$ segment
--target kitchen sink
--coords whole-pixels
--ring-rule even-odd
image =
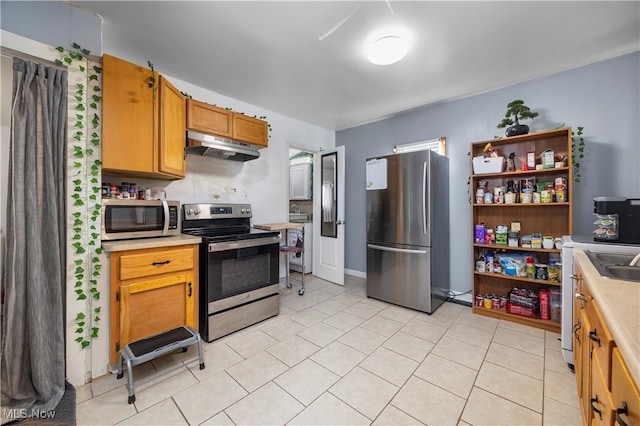
[[[587,256],[598,271],[601,276],[616,279],[636,282],[640,282],[640,266],[628,266],[635,256],[636,255],[630,254],[597,252],[591,251],[585,251]]]
[[[640,267],[638,266],[612,265],[610,265],[605,268],[609,274],[619,279],[640,282]]]

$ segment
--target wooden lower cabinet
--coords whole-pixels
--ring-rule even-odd
[[[598,303],[591,295],[588,282],[584,280],[582,271],[578,263],[576,267],[574,310],[574,364],[581,415],[585,425],[640,425],[640,394],[636,385],[628,370],[623,358],[598,307]],[[616,421],[616,416],[624,422]]]
[[[606,377],[610,371],[607,365],[601,365],[598,355],[593,355],[591,365],[591,391],[588,400],[592,425],[605,425],[609,426],[613,424],[614,417],[613,410],[613,405],[610,393],[606,383]]]
[[[612,355],[612,385],[611,390],[614,413],[617,417],[619,425],[621,421],[629,425],[640,425],[640,392],[633,380],[619,350],[614,347]]]
[[[118,361],[118,351],[129,343],[160,333],[179,326],[188,325],[198,330],[198,245],[184,245],[180,246],[112,252],[110,258],[111,287],[110,330],[110,363],[114,366]]]

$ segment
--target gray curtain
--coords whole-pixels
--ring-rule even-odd
[[[37,410],[48,411],[56,407],[64,392],[65,375],[64,308],[66,266],[65,249],[65,176],[67,104],[67,72],[15,58],[13,65],[13,101],[7,208],[6,243],[2,286],[5,299],[2,323],[1,362],[1,382],[3,423],[14,410],[26,409],[29,414]]]

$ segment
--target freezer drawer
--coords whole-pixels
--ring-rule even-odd
[[[409,308],[430,313],[445,300],[445,295],[435,295],[436,300],[432,300],[432,285],[431,248],[427,247],[393,246],[388,246],[371,243],[367,243],[367,296]]]

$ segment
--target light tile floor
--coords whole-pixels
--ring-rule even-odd
[[[310,276],[305,278],[307,292],[299,297],[297,288],[281,290],[280,315],[213,342],[204,344],[206,369],[199,370],[195,347],[134,367],[136,403],[127,405],[126,379],[116,380],[115,375],[105,376],[77,389],[77,420],[79,425],[234,425],[311,425],[403,425],[416,424],[439,425],[580,425],[575,377],[561,357],[559,334],[472,314],[471,308],[447,302],[430,315],[367,298],[365,280],[347,276],[343,287]]]

